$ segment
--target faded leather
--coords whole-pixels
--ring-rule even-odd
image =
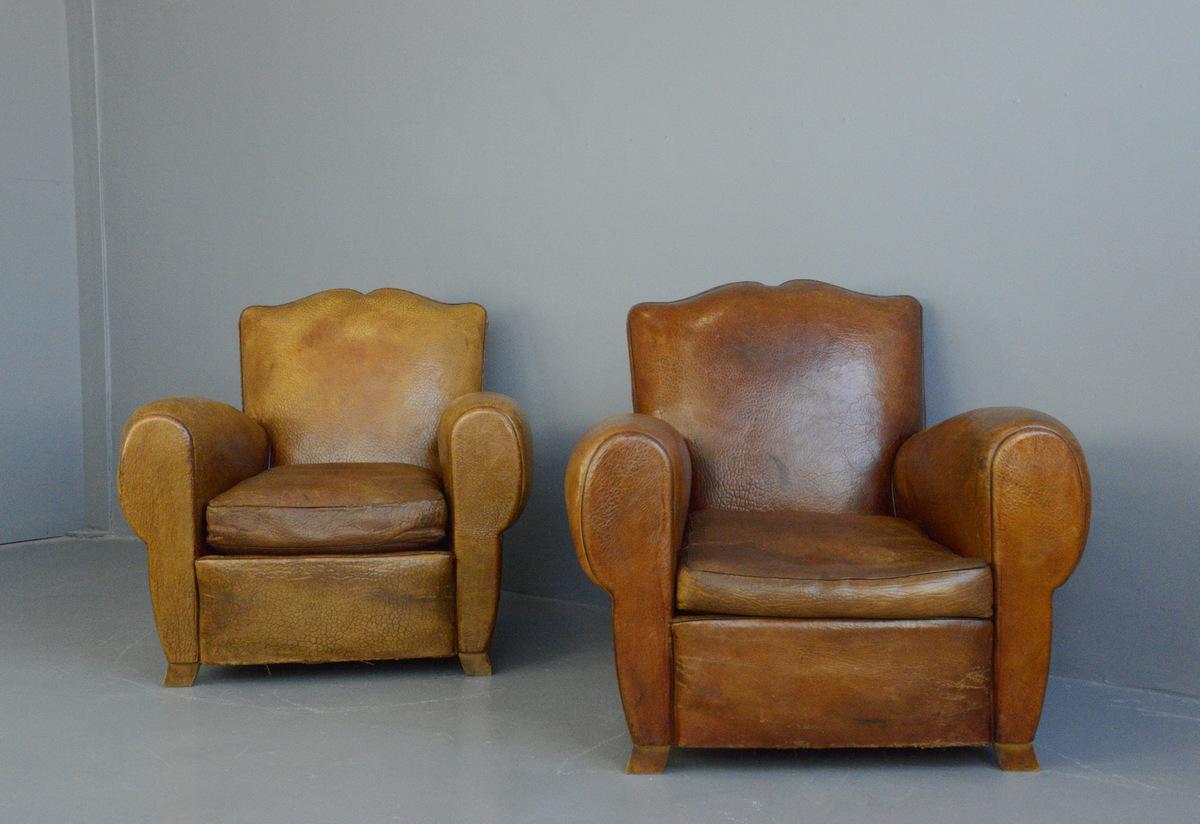
[[[691,465],[686,442],[668,423],[653,417],[635,414],[612,417],[589,430],[576,446],[568,463],[565,486],[569,522],[579,562],[590,579],[609,593],[612,601],[615,652],[619,688],[631,738],[637,745],[667,745],[672,743],[671,714],[672,659],[669,621],[673,613],[676,568],[692,485]]]
[[[704,510],[691,514],[680,563],[676,593],[678,610],[685,612],[787,618],[862,618],[885,619],[988,618],[992,612],[992,578],[986,561],[958,555],[926,538],[911,522],[884,516],[786,512],[768,513]]]
[[[964,556],[984,559],[992,565],[995,582],[995,741],[1008,745],[1032,742],[1040,717],[1049,664],[1052,623],[1052,594],[1073,572],[1085,546],[1090,517],[1090,480],[1082,450],[1073,435],[1060,421],[1037,411],[1017,408],[986,408],[962,414],[920,433],[903,446],[896,461],[895,490],[897,513],[918,523],[931,537]]]
[[[455,654],[453,558],[447,551],[413,551],[378,555],[279,557],[203,557],[196,562],[200,604],[201,660],[206,663],[235,664],[360,660],[447,656]]]
[[[455,566],[459,652],[474,653],[486,651],[493,633],[499,595],[502,532],[520,515],[528,495],[532,456],[528,420],[513,399],[494,392],[475,392],[459,397],[444,410],[438,426],[437,442],[442,478],[450,511],[450,534],[456,562]]]
[[[909,297],[869,297],[816,281],[796,280],[774,288],[755,283],[730,284],[681,301],[637,305],[629,312],[628,327],[634,410],[669,422],[688,442],[693,462],[692,506],[697,509],[786,510],[891,514],[890,475],[894,454],[904,439],[922,427],[923,411],[920,303]]]
[[[984,620],[870,621],[683,618],[672,624],[675,655],[674,679],[676,744],[697,747],[867,747],[980,745],[989,742],[992,624]]]
[[[781,285],[731,284],[681,301],[635,306],[628,324],[635,415],[613,417],[586,433],[566,469],[566,499],[577,556],[587,575],[611,595],[618,681],[634,748],[627,770],[648,773],[664,768],[668,746],[933,746],[993,743],[1003,769],[1037,768],[1031,745],[1042,705],[1050,644],[1051,593],[1071,574],[1085,543],[1089,514],[1088,476],[1079,446],[1063,424],[1031,410],[981,409],[924,430],[920,305],[910,297],[874,298],[806,280]]]
[[[481,387],[486,313],[479,304],[444,304],[401,289],[379,289],[364,295],[351,289],[334,289],[278,306],[252,306],[243,311],[240,321],[243,405],[247,414],[261,422],[272,440],[272,464],[346,462],[397,462],[437,469],[436,437],[439,417],[452,400]]]
[[[335,463],[331,464],[291,464],[275,467],[245,480],[213,499],[207,507],[208,545],[215,551],[230,554],[305,554],[317,550],[338,553],[356,553],[429,546],[443,542],[446,535],[446,506],[438,477],[430,470],[409,464],[379,463]]]
[[[229,405],[199,398],[169,398],[146,404],[133,414],[124,427],[117,483],[120,504],[133,531],[147,545],[150,588],[156,624],[165,657],[174,665],[200,662],[197,632],[198,614],[194,560],[205,552],[205,509],[212,498],[267,467],[269,448],[266,433],[258,423]]]
[[[486,315],[478,304],[446,305],[400,290],[386,289],[366,294],[336,289],[278,307],[250,307],[241,319],[244,413],[214,401],[175,398],[151,403],[134,413],[123,434],[119,486],[122,506],[132,526],[149,547],[151,589],[158,628],[169,663],[167,685],[189,685],[199,664],[462,654],[463,668],[473,673],[491,672],[486,650],[495,621],[501,532],[518,516],[528,491],[529,433],[523,416],[513,400],[479,391]]]

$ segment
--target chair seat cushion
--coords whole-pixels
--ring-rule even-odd
[[[676,596],[678,609],[688,612],[767,617],[911,619],[966,617],[983,618],[992,615],[992,583],[990,567],[982,560],[960,556],[927,538],[914,524],[898,518],[844,514],[702,510],[691,514],[679,565]]]
[[[324,464],[291,464],[274,467],[247,479],[212,499],[207,508],[208,545],[217,552],[231,554],[290,554],[375,552],[380,550],[426,547],[445,540],[447,508],[438,477],[425,468],[404,463],[328,463]]]

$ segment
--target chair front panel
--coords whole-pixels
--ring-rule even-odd
[[[787,510],[892,514],[890,482],[893,457],[903,440],[921,428],[923,420],[921,305],[911,297],[872,297],[814,281],[791,281],[775,287],[754,283],[730,284],[681,301],[643,304],[630,310],[629,331],[634,410],[667,420],[688,440],[693,460],[692,509]]]
[[[201,664],[240,664],[391,659],[449,656],[455,654],[455,593],[453,556],[449,551],[421,550],[353,556],[232,557],[206,556],[195,561],[200,606],[198,630]]]
[[[443,304],[400,289],[382,289],[366,294],[347,289],[325,291],[281,306],[256,306],[245,309],[240,320],[243,402],[246,413],[263,424],[272,444],[272,464],[355,462],[394,462],[414,464],[438,472],[436,433],[441,413],[454,398],[481,389],[486,313],[479,304]]]
[[[860,621],[711,617],[677,619],[671,625],[674,655],[674,744],[692,747],[836,747],[971,746],[991,741],[993,624],[990,620],[950,619],[910,621]]]

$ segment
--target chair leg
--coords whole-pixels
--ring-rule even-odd
[[[469,676],[489,676],[493,674],[492,667],[488,653],[482,652],[480,653],[459,653],[458,657],[464,673]]]
[[[163,687],[191,687],[196,677],[200,663],[179,663],[169,662],[163,682]]]
[[[670,751],[670,746],[664,745],[640,745],[634,744],[625,769],[626,774],[658,774],[664,771]]]
[[[1032,743],[1020,744],[1011,744],[993,743],[993,749],[1000,769],[1004,771],[1019,771],[1032,772],[1040,769],[1037,757]]]

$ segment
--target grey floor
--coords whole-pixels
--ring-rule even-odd
[[[57,540],[0,548],[0,821],[5,822],[479,822],[771,822],[818,821],[1021,822],[1080,821],[1192,822],[1200,820],[1200,704],[1197,700],[1052,678],[1038,744],[1043,770],[1037,774],[1001,774],[983,750],[778,752],[676,751],[662,776],[628,777],[620,772],[629,749],[613,673],[607,612],[601,609],[521,596],[505,596],[493,654],[497,674],[491,678],[466,679],[453,661],[279,667],[203,668],[193,689],[161,689],[163,660],[153,631],[141,545],[121,540]]]

